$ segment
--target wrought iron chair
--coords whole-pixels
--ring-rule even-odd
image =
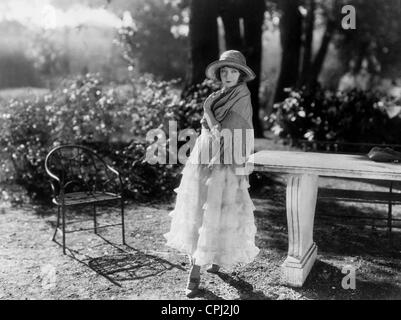
[[[103,228],[122,225],[122,243],[126,245],[125,238],[124,209],[123,188],[123,182],[118,171],[110,166],[97,154],[92,150],[86,147],[77,145],[64,145],[52,149],[48,154],[45,161],[45,169],[50,178],[50,182],[53,193],[53,197],[52,201],[57,207],[57,222],[55,231],[52,240],[56,242],[57,231],[60,230],[60,217],[61,223],[63,253],[66,254],[66,233],[77,231],[92,230],[92,228],[76,230],[66,232],[66,208],[70,206],[85,205],[93,205],[93,221],[94,225],[93,229],[96,235],[99,228]],[[120,200],[121,212],[121,223],[102,226],[97,225],[96,206],[97,204]]]

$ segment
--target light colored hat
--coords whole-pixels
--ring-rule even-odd
[[[244,72],[246,76],[244,81],[249,81],[254,80],[256,76],[254,72],[247,66],[245,57],[242,53],[236,50],[230,50],[222,53],[219,60],[215,61],[208,65],[206,69],[206,75],[209,79],[216,80],[216,71],[224,66],[233,67],[240,70]]]

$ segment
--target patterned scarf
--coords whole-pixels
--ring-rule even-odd
[[[250,92],[246,84],[247,83],[240,83],[235,86],[231,88],[225,89],[227,90],[222,89],[216,92],[216,95],[212,104],[211,109],[217,121],[222,122],[228,113],[235,104],[241,99],[246,96],[250,95]]]

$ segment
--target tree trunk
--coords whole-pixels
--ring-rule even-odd
[[[310,75],[312,63],[313,47],[313,36],[315,21],[315,11],[316,5],[315,0],[308,0],[308,10],[307,17],[305,23],[305,28],[303,46],[303,56],[302,69],[298,85],[300,87],[305,84],[308,80],[308,76]]]
[[[261,71],[262,45],[262,35],[263,31],[262,29],[264,21],[264,16],[266,8],[265,0],[253,0],[251,6],[247,0],[242,0],[243,5],[242,8],[244,23],[244,39],[245,45],[244,54],[247,60],[248,66],[255,72],[256,76],[255,80],[251,81],[249,84],[253,109],[253,123],[256,137],[263,137],[263,130],[259,116],[260,105],[259,100],[260,77]]]
[[[264,135],[259,118],[259,92],[261,65],[262,39],[262,27],[264,22],[265,4],[265,0],[253,0],[251,5],[245,0],[191,0],[190,7],[191,14],[190,19],[190,59],[191,65],[187,88],[184,90],[183,97],[193,90],[193,86],[201,82],[205,79],[205,70],[208,64],[217,59],[219,55],[218,30],[217,18],[220,13],[224,24],[226,45],[228,49],[235,49],[243,52],[247,60],[247,64],[252,68],[256,75],[256,79],[249,84],[253,108],[253,121],[255,129],[255,135],[260,137]],[[244,24],[244,38],[241,37],[240,18],[243,18]]]
[[[238,0],[221,0],[220,13],[224,26],[225,33],[226,49],[231,51],[231,49],[236,50],[242,51],[244,46],[243,40],[241,36],[240,23],[240,9]]]
[[[329,20],[327,24],[326,30],[323,37],[321,45],[317,53],[311,69],[310,77],[307,85],[310,89],[314,90],[314,89],[318,83],[318,78],[321,72],[324,62],[325,58],[327,54],[330,43],[335,31],[336,25],[335,20]]]
[[[299,0],[281,0],[279,4],[283,13],[280,23],[280,32],[282,52],[281,68],[276,90],[274,102],[279,102],[284,100],[288,95],[283,91],[288,87],[295,87],[297,83],[299,72],[302,28],[302,17],[298,9],[299,4]]]
[[[205,78],[205,72],[207,65],[218,58],[219,54],[218,31],[217,16],[218,18],[218,1],[214,0],[191,0],[190,7],[190,21],[189,25],[190,51],[190,72],[188,82],[190,86],[203,82]]]

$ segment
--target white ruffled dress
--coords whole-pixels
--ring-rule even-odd
[[[169,214],[172,219],[170,231],[164,235],[167,240],[166,245],[189,255],[195,260],[195,264],[201,266],[215,264],[229,269],[239,264],[246,264],[252,262],[260,250],[255,245],[255,239],[256,229],[253,212],[255,208],[248,192],[249,185],[247,176],[235,175],[233,167],[229,165],[215,165],[210,168],[206,165],[199,164],[199,156],[203,148],[209,148],[211,140],[215,138],[211,132],[204,129],[199,137],[183,170],[180,186],[175,190],[177,194],[175,209]]]

